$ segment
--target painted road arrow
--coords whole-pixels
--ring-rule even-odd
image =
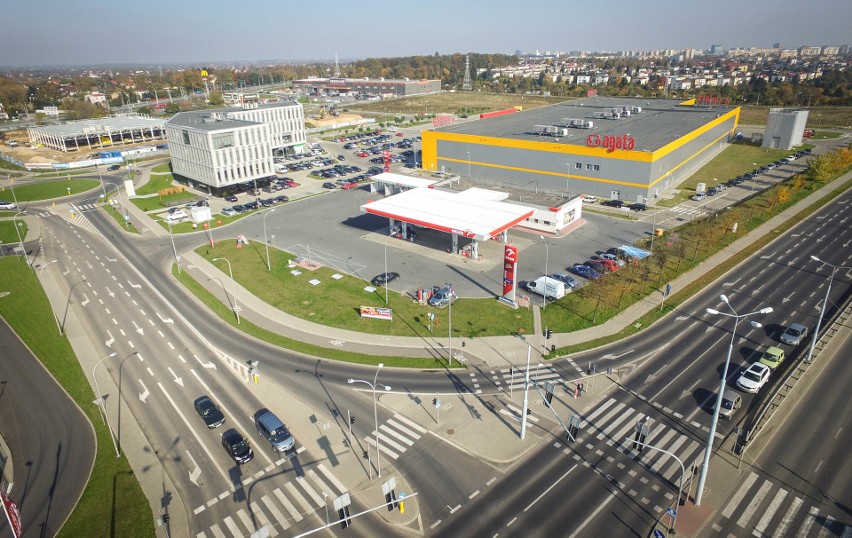
[[[177,376],[173,371],[171,367],[168,367],[168,370],[174,378],[174,381],[183,387],[184,385],[182,378]]]

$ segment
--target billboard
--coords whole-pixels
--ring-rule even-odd
[[[515,292],[517,280],[517,264],[518,248],[512,245],[506,245],[504,251],[503,287],[503,297],[510,302],[514,302],[515,298]]]

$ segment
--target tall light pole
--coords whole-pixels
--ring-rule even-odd
[[[653,220],[651,232],[651,252],[653,252],[654,236],[655,238],[656,230],[656,210],[653,215]],[[648,200],[649,200],[647,196],[644,197],[644,202],[647,209]]]
[[[19,227],[21,225],[16,218],[21,215],[26,213],[26,211],[19,211],[12,217],[17,236],[19,240],[19,245],[23,254],[24,254],[26,261],[27,259],[26,252],[22,240],[22,236]],[[16,205],[17,208],[17,202]]]
[[[228,264],[232,285],[232,295],[234,303],[233,309],[236,314],[237,319],[237,323],[240,324],[240,317],[239,312],[240,310],[235,293],[235,283],[233,275],[232,268],[231,264],[229,260],[225,258],[213,258],[212,260],[213,262],[223,260]]]
[[[852,269],[852,266],[837,266],[826,262],[812,255],[810,259],[831,267],[832,269],[826,293],[820,313],[810,346],[808,354],[806,358],[806,362],[811,363],[812,357],[821,326],[821,322],[826,310],[830,291],[835,273],[839,269],[843,269],[847,270]]]
[[[681,500],[683,488],[683,484],[685,477],[685,467],[681,459],[676,456],[671,452],[665,450],[633,439],[627,438],[627,442],[633,442],[648,448],[662,452],[674,458],[680,464],[682,471],[681,480],[680,478],[677,500],[675,504],[674,514],[670,531],[670,533],[674,534],[675,530],[677,515]]]
[[[471,175],[471,166],[470,153],[471,152],[467,151],[467,155],[468,173],[468,177],[472,176]]]
[[[389,235],[386,239],[384,243],[384,263],[385,281],[384,283],[386,299],[386,306],[389,302],[388,289],[388,280],[387,282],[388,275],[387,252],[387,246],[388,240],[392,238],[392,235]]]
[[[180,259],[177,253],[172,231],[171,222],[169,219],[165,219],[168,227],[175,260],[178,270],[179,276],[181,273],[181,268]]]
[[[543,242],[546,248],[546,257],[544,277],[544,290],[543,299],[544,297],[542,309],[546,308],[547,292],[548,273],[549,255],[549,246],[545,238],[540,234],[540,238]]]
[[[55,259],[50,261],[43,264],[39,269],[39,276],[43,283],[43,269],[52,263],[54,263],[58,261]],[[60,335],[62,335],[62,329],[57,316],[51,305],[51,310],[54,316],[57,326]],[[46,292],[46,285],[45,290]]]
[[[95,371],[99,365],[107,359],[116,356],[117,352],[112,352],[112,353],[98,361],[92,371],[92,376],[96,386],[97,396],[96,404],[100,407],[105,423],[106,423],[113,442],[117,458],[121,456],[117,445],[117,442],[109,421],[106,408],[104,404],[102,393],[101,393],[97,379],[95,375]]]
[[[371,383],[365,380],[355,379],[350,378],[347,382],[350,384],[357,383],[364,383],[371,387],[373,395],[375,430],[375,436],[377,459],[377,467],[378,477],[381,477],[380,455],[378,427],[377,412],[377,400],[376,396],[377,378],[379,371],[384,367],[383,363],[379,363],[374,377],[374,381]],[[385,391],[390,391],[392,387],[382,384]]]
[[[264,241],[266,249],[266,254],[268,271],[271,272],[271,265],[269,253],[269,245],[267,239],[266,218],[278,208],[274,208],[266,212],[265,212],[262,220],[264,233]]]
[[[452,310],[453,296],[454,292],[452,289],[452,283],[445,283],[446,288],[447,288],[449,304],[448,305],[448,339],[449,359],[449,363],[450,367],[453,363],[452,344]]]
[[[99,164],[97,162],[96,165],[96,169],[99,177],[99,181],[100,181],[102,187],[104,200],[106,200],[106,191],[104,182],[99,168]]]
[[[722,312],[712,308],[707,308],[706,312],[713,315],[721,315],[733,318],[735,321],[728,352],[721,377],[719,390],[714,407],[714,411],[711,423],[700,476],[696,494],[695,506],[700,506],[705,482],[709,466],[709,462],[712,451],[716,427],[718,421],[722,399],[727,379],[727,375],[736,336],[736,332],[739,321],[749,316],[756,314],[767,314],[773,311],[773,307],[765,307],[760,310],[741,315],[737,314],[730,304],[726,295],[720,295],[720,299],[729,307],[733,314]],[[755,321],[750,321],[751,325],[755,328],[759,328],[763,325]]]
[[[526,342],[526,339],[523,335],[518,334],[514,335],[526,343],[528,346],[527,360],[524,383],[524,397],[522,409],[521,424],[520,439],[524,441],[527,423],[528,399],[528,392],[530,381],[530,363],[532,346]]]

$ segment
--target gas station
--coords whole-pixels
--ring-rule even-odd
[[[479,243],[493,239],[503,244],[508,244],[508,229],[530,218],[534,212],[533,208],[503,201],[509,196],[505,193],[478,188],[473,188],[458,192],[451,192],[425,187],[415,187],[383,199],[369,202],[361,206],[361,211],[389,219],[389,234],[413,241],[416,236],[415,227],[426,228],[451,234],[451,242],[448,252],[475,260],[479,260]],[[460,238],[468,241],[460,246]]]

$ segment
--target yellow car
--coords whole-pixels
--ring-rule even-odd
[[[779,366],[783,361],[785,357],[784,351],[778,347],[772,346],[767,349],[761,357],[759,362],[767,366],[773,370]]]

